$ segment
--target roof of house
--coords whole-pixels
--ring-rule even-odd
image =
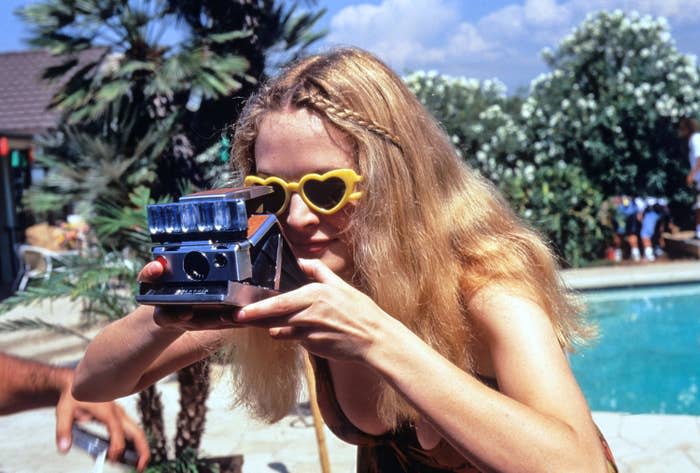
[[[56,126],[60,113],[47,108],[53,96],[57,92],[61,85],[59,81],[48,82],[40,78],[47,67],[54,66],[62,63],[66,58],[52,56],[48,51],[38,50],[28,50],[16,52],[0,53],[0,135],[5,135],[17,137],[29,137],[47,130]],[[96,48],[83,51],[80,56],[80,62],[98,59],[104,52],[104,48]]]

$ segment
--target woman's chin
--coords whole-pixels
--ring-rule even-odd
[[[347,280],[347,276],[352,273],[350,264],[348,264],[348,260],[336,254],[330,253],[326,253],[319,258],[318,259],[326,265],[329,269],[342,278]]]
[[[333,240],[325,244],[293,245],[295,254],[298,258],[319,260],[332,270],[336,274],[344,278],[346,274],[351,274],[351,258],[346,250],[346,246],[339,240]]]

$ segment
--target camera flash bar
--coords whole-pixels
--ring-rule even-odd
[[[236,234],[245,234],[248,227],[248,214],[246,206],[246,202],[269,193],[269,188],[257,186],[248,188],[234,189],[221,189],[214,191],[206,191],[181,197],[176,203],[152,204],[147,207],[148,228],[152,241],[164,243],[187,240],[197,237],[205,239],[214,234],[218,236]]]

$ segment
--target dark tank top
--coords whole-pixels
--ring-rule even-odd
[[[357,473],[477,473],[481,471],[456,451],[450,444],[443,439],[432,449],[422,448],[416,434],[415,427],[410,423],[402,424],[398,429],[379,436],[367,434],[354,426],[344,414],[335,394],[330,368],[326,359],[311,356],[315,368],[318,403],[326,423],[332,432],[342,440],[358,446],[357,457]],[[617,473],[617,469],[611,452],[600,431],[599,435],[608,463],[608,473]],[[491,388],[498,390],[497,382],[493,378],[477,376],[479,380]]]

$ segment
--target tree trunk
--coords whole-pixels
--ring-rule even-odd
[[[210,367],[208,359],[203,359],[177,372],[180,394],[180,410],[177,417],[175,447],[176,458],[187,450],[198,451],[203,433],[206,416],[206,402],[209,394],[210,382]]]
[[[150,463],[154,465],[167,461],[167,449],[163,418],[163,407],[160,395],[156,390],[154,384],[139,393],[138,400],[138,406],[141,414],[142,424],[148,439],[151,451],[151,459]]]

